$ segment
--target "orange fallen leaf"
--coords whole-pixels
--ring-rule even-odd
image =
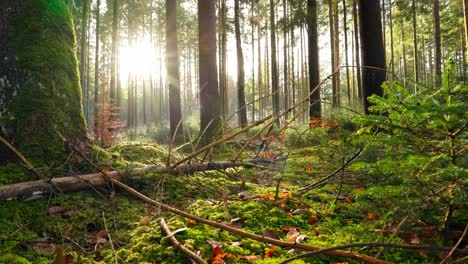
[[[316,236],[319,236],[320,235],[320,231],[316,228],[315,227],[312,231],[314,232]]]
[[[370,212],[367,212],[366,217],[368,220],[376,220],[378,219],[378,215],[374,213]]]
[[[291,212],[287,212],[287,217],[292,217],[292,213]]]
[[[308,223],[312,225],[313,224],[315,224],[318,220],[318,216],[315,214],[313,214],[307,221]]]
[[[311,173],[313,172],[313,168],[311,165],[307,167],[306,172],[310,174]]]
[[[265,258],[270,258],[276,251],[277,250],[273,247],[271,247],[265,254]]]
[[[267,151],[263,151],[262,156],[263,159],[267,159],[268,157],[268,152]]]

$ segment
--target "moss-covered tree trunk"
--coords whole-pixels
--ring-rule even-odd
[[[81,104],[81,92],[75,48],[75,36],[73,24],[70,13],[65,1],[59,0],[7,0],[0,3],[0,134],[15,145],[28,159],[37,164],[58,166],[66,160],[70,151],[58,134],[62,134],[71,144],[84,150],[88,143],[86,135],[86,125]],[[4,146],[0,146],[0,162],[11,158]]]

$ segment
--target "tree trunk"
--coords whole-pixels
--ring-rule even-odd
[[[334,93],[333,100],[333,105],[338,108],[341,104],[341,88],[340,75],[341,77],[340,70],[340,54],[339,43],[340,45],[339,36],[339,31],[338,8],[338,0],[333,0],[333,41],[334,57],[334,61],[336,73],[336,78],[334,90],[333,95]]]
[[[407,69],[406,52],[406,48],[404,43],[405,37],[404,30],[404,26],[403,17],[400,18],[401,28],[401,39],[402,51],[403,69],[403,82],[406,87]]]
[[[348,38],[347,19],[347,14],[346,1],[342,0],[343,10],[343,25],[344,29],[343,30],[344,34],[345,54],[345,64],[347,85],[346,87],[348,100],[348,104],[351,104],[351,93],[350,76],[349,69],[348,50]]]
[[[415,0],[412,0],[412,5],[411,9],[412,13],[413,36],[413,45],[414,65],[414,78],[415,82],[419,82],[419,69],[418,46],[417,31],[416,4]],[[416,92],[416,88],[415,86],[415,90]]]
[[[202,136],[202,144],[206,144],[212,140],[217,134],[220,127],[220,98],[218,90],[217,68],[216,57],[216,19],[215,0],[198,0],[198,14],[199,48],[199,57],[200,109],[200,133],[204,133]]]
[[[255,91],[256,89],[255,84],[256,86],[255,77],[255,66],[254,68],[255,62],[255,44],[254,37],[255,33],[254,12],[254,0],[251,0],[251,7],[250,5],[251,11],[250,17],[251,27],[251,38],[252,44],[251,42],[252,68],[252,99],[251,104],[252,102],[251,110],[252,108],[251,117],[251,122],[255,122],[255,104],[256,106],[255,99]]]
[[[368,97],[374,94],[379,96],[383,96],[382,84],[385,80],[385,57],[382,34],[382,27],[380,15],[380,1],[359,0],[360,33],[361,37],[361,45],[363,68],[363,79],[364,113],[368,115],[370,103],[369,105]],[[369,68],[369,67],[375,67],[379,69]]]
[[[353,18],[354,30],[355,52],[356,74],[357,85],[358,97],[362,100],[363,96],[362,93],[362,77],[361,73],[360,52],[359,31],[358,23],[357,0],[353,0]]]
[[[276,44],[276,35],[275,12],[275,0],[270,0],[270,14],[271,46],[271,66],[272,88],[272,99],[273,113],[275,116],[279,115],[279,90],[278,71],[277,58],[276,51],[277,53]],[[279,126],[279,118],[277,123]]]
[[[84,152],[89,142],[86,136],[86,126],[81,103],[82,98],[77,59],[75,52],[75,38],[71,14],[65,2],[61,0],[27,0],[21,1],[8,0],[0,2],[0,59],[0,74],[2,80],[0,83],[0,135],[15,145],[19,151],[35,165],[43,167],[56,167],[64,163],[71,152],[58,134],[62,134],[68,141]],[[0,163],[16,158],[0,143]],[[80,162],[77,156],[71,155],[71,162]]]
[[[86,46],[86,40],[87,26],[89,7],[89,0],[83,0],[82,3],[81,31],[80,48],[80,83],[82,88],[82,92],[84,91],[84,87],[86,87],[86,50],[85,52]],[[82,98],[86,98],[85,94],[82,94]]]
[[[336,68],[335,39],[335,35],[334,30],[335,32],[334,23],[334,5],[333,0],[328,0],[329,16],[330,38],[331,63],[331,67],[332,67],[331,71],[333,75],[332,78],[332,106],[333,108],[338,106],[336,98],[337,98],[337,78]]]
[[[227,119],[226,118],[229,112],[229,106],[227,86],[227,60],[226,62],[227,56],[227,13],[226,0],[221,0],[221,8],[220,13],[221,19],[220,17],[221,25],[220,27],[221,31],[221,41],[220,45],[221,50],[220,81],[220,89],[221,103],[223,119]]]
[[[394,56],[394,45],[393,26],[393,18],[392,11],[393,13],[392,6],[392,0],[389,0],[389,17],[390,35],[390,39],[391,57],[390,63],[391,65],[391,80],[395,79],[394,78],[395,73]]]
[[[440,86],[441,82],[442,73],[441,70],[441,62],[442,64],[441,57],[441,38],[440,25],[439,4],[439,0],[433,0],[433,7],[434,29],[434,53],[435,59],[434,63],[435,69],[434,75],[435,81],[436,86]]]
[[[240,13],[239,0],[235,0],[235,34],[236,42],[237,64],[237,84],[238,106],[238,122],[241,127],[245,127],[247,124],[247,114],[245,100],[245,75],[244,62],[241,39],[240,24]]]
[[[319,64],[318,34],[317,11],[317,4],[316,0],[307,0],[308,26],[308,40],[309,58],[308,56],[309,64],[309,74],[310,82],[309,90],[311,93],[310,99],[309,116],[310,119],[317,118],[321,117],[320,87],[318,87],[320,81]]]
[[[95,42],[95,57],[94,68],[95,66],[94,76],[95,80],[94,85],[94,122],[95,134],[98,135],[102,132],[95,130],[99,128],[99,111],[104,110],[102,106],[99,106],[99,101],[103,102],[106,100],[100,100],[99,95],[99,86],[100,88],[99,81],[99,62],[100,28],[100,0],[97,0],[96,5],[96,19]],[[100,124],[102,130],[104,124]]]
[[[111,59],[110,72],[111,70],[110,89],[110,96],[112,104],[117,105],[117,75],[116,77],[117,71],[117,65],[116,61],[117,59],[118,37],[118,30],[119,18],[118,14],[119,6],[119,0],[113,0],[113,5],[112,10],[113,8],[112,19],[112,42]]]
[[[283,75],[284,97],[284,111],[288,110],[289,106],[289,97],[288,76],[288,30],[287,26],[284,26],[283,35]],[[288,25],[289,24],[288,19],[289,13],[288,15],[287,8],[287,1],[283,0],[283,18],[286,25]],[[288,119],[289,115],[289,113],[287,113],[285,117],[286,121]]]
[[[180,140],[183,135],[183,130],[181,108],[180,83],[179,70],[179,55],[177,37],[177,10],[178,2],[175,0],[166,0],[166,53],[167,75],[167,80],[169,91],[169,104],[170,126],[171,138],[174,136]],[[216,48],[214,52],[216,53]]]
[[[43,180],[32,181],[0,186],[0,201],[15,199],[26,199],[33,196],[40,197],[55,192],[70,192],[103,185],[108,182],[105,176],[101,173],[88,174],[75,176],[53,178],[49,181]],[[127,178],[131,178],[140,176],[146,172],[152,172],[169,173],[175,175],[182,175],[191,174],[198,171],[223,170],[230,168],[242,166],[248,167],[257,164],[270,164],[269,161],[261,159],[251,159],[243,161],[230,161],[212,162],[198,163],[182,164],[171,170],[171,166],[151,166],[134,169],[130,171],[112,171],[107,173],[108,177],[120,180]]]
[[[257,36],[258,40],[257,40],[258,66],[257,64],[258,70],[258,81],[259,101],[258,100],[259,108],[259,119],[263,118],[264,114],[264,102],[263,95],[264,97],[263,88],[263,83],[262,62],[261,41],[262,38],[261,33],[261,20],[260,7],[258,3],[257,4]]]
[[[464,19],[465,37],[465,43],[467,50],[468,48],[468,0],[463,0]]]

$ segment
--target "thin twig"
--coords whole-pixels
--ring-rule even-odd
[[[117,256],[115,250],[114,245],[112,240],[111,235],[108,229],[107,225],[104,211],[102,211],[102,215],[105,229],[107,233],[107,235],[109,239],[110,244],[112,252],[114,258],[115,264],[118,264]]]
[[[376,247],[397,248],[408,249],[421,250],[428,249],[447,250],[447,252],[451,248],[428,245],[417,245],[395,244],[388,243],[372,242],[364,242],[362,243],[356,243],[337,246],[322,249],[298,255],[290,258],[280,263],[281,264],[285,264],[297,259],[318,255],[319,254],[331,252],[331,251],[345,249],[355,247]]]
[[[359,157],[363,150],[363,148],[361,148],[349,159],[345,162],[342,166],[323,178],[319,180],[318,181],[303,187],[299,189],[299,192],[302,192],[307,191],[314,188],[318,186],[322,183],[333,177],[339,172],[342,170],[354,160],[358,157]]]
[[[175,237],[167,225],[163,217],[160,220],[160,225],[163,230],[167,235],[167,236],[173,245],[174,248],[180,250],[190,258],[196,262],[197,263],[204,264],[208,263],[204,260],[198,255],[180,243]]]

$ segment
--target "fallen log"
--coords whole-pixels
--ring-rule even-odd
[[[0,186],[0,200],[29,199],[42,196],[49,193],[56,192],[68,192],[81,190],[93,186],[99,186],[108,183],[105,177],[102,173],[94,173],[90,174],[53,178],[46,180],[39,180]],[[146,172],[155,172],[168,173],[177,175],[186,174],[190,174],[198,171],[221,170],[229,168],[243,166],[248,167],[257,164],[267,164],[274,161],[261,159],[248,159],[250,160],[238,161],[206,162],[204,163],[189,163],[181,164],[174,168],[170,166],[151,166],[135,169],[128,171],[113,171],[107,172],[107,176],[120,181],[125,178],[129,178],[136,177]]]

